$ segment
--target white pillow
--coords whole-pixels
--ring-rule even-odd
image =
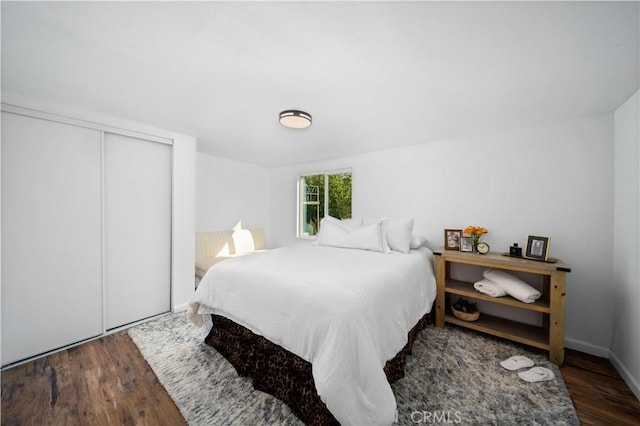
[[[318,245],[332,245],[331,242],[340,240],[344,238],[346,231],[347,233],[350,229],[344,226],[340,223],[341,221],[332,217],[326,217],[321,220],[320,225],[320,230],[318,233],[317,239]]]
[[[363,222],[362,218],[351,218],[349,219],[344,219],[340,221],[340,223],[352,229],[357,228],[362,226]],[[338,220],[332,217],[330,217],[333,219]]]
[[[318,245],[323,246],[328,246],[378,251],[383,251],[382,239],[382,221],[352,229],[342,224],[339,220],[329,217],[322,219],[320,231],[318,235]]]
[[[235,253],[239,254],[251,252],[255,251],[255,245],[254,241],[253,236],[250,230],[246,229],[242,229],[233,231],[232,237],[234,244]]]
[[[390,220],[384,216],[382,219],[378,219],[364,218],[362,220],[363,226],[369,225],[374,223],[381,222],[382,242],[382,253],[391,253],[391,249],[389,247],[386,236],[386,230],[387,222]]]
[[[387,242],[390,249],[396,251],[401,252],[405,254],[409,252],[411,243],[414,218],[407,218],[405,219],[387,219],[385,229]]]
[[[420,235],[412,234],[411,239],[410,248],[412,249],[416,249],[423,246],[426,246],[427,240],[428,239],[424,236]]]

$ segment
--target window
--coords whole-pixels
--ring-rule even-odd
[[[330,173],[322,173],[311,175],[301,176],[298,185],[298,237],[315,238],[320,228],[320,222],[326,215],[341,219],[351,219],[352,211],[352,172],[349,170]]]

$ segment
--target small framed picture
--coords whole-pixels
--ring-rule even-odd
[[[460,249],[458,249],[462,252],[473,252],[473,238],[470,236],[462,236],[460,239]]]
[[[462,229],[445,229],[444,232],[445,250],[459,250],[460,244],[460,239],[462,235]]]
[[[550,239],[549,237],[533,236],[528,236],[525,257],[537,260],[546,261],[548,258],[549,245]]]

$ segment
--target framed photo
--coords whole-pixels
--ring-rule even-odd
[[[548,237],[534,236],[528,236],[525,257],[537,260],[544,261],[548,260],[548,255],[550,238]]]
[[[444,246],[446,250],[459,250],[460,244],[460,239],[462,235],[462,229],[444,229],[444,242],[445,242]]]
[[[463,252],[473,252],[473,238],[470,236],[462,236],[460,239],[460,251]]]

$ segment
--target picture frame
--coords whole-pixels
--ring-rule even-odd
[[[460,239],[460,247],[459,251],[464,252],[473,252],[473,237],[469,236],[462,236]]]
[[[541,236],[532,236],[528,236],[528,237],[525,255],[526,258],[542,261],[547,261],[548,257],[550,238]]]
[[[462,229],[444,229],[444,248],[447,250],[459,250],[460,244],[460,239],[462,236]]]

